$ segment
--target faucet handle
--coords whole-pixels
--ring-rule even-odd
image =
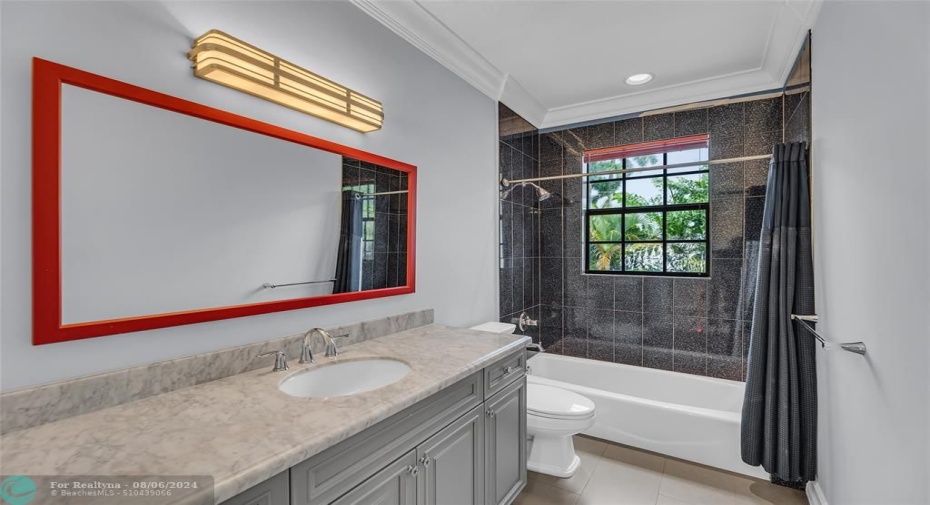
[[[284,352],[279,350],[280,351],[271,351],[255,356],[259,358],[268,356],[275,355],[275,359],[274,366],[272,370],[273,372],[284,371],[288,370],[288,364],[287,366],[286,356]]]

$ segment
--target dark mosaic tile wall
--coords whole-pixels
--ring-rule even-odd
[[[629,276],[583,275],[581,179],[545,182],[544,187],[565,197],[541,203],[539,228],[540,284],[539,307],[541,340],[549,352],[743,381],[746,344],[749,334],[755,270],[768,164],[767,159],[711,166],[711,277],[707,279]],[[710,158],[722,159],[771,153],[773,145],[786,140],[806,140],[809,136],[808,99],[805,93],[681,112],[656,115],[540,134],[539,143],[539,171],[542,176],[581,172],[584,150],[705,133],[710,134]]]
[[[363,290],[388,288],[406,285],[407,237],[407,194],[401,194],[375,196],[374,231],[373,256],[362,260],[361,281]],[[373,192],[386,192],[407,190],[407,175],[401,172],[351,158],[343,157],[343,186],[374,185]]]
[[[508,197],[500,201],[500,321],[511,322],[524,311],[533,319],[539,319],[539,288],[540,272],[538,199],[535,190],[529,187],[515,189]],[[517,179],[539,176],[538,148],[539,134],[534,127],[501,103],[499,107],[500,131],[499,154],[500,178]],[[538,341],[538,327],[523,332]]]

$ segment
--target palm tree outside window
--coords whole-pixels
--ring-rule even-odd
[[[709,247],[709,176],[707,135],[676,139],[588,151],[584,156],[586,172],[590,174],[585,183],[585,272],[590,273],[692,276],[709,276],[707,256]],[[642,171],[602,175],[595,174],[623,169],[647,169]]]

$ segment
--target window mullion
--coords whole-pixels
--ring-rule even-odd
[[[662,213],[663,217],[662,237],[663,241],[661,246],[662,250],[661,252],[663,263],[663,273],[668,273],[667,243],[668,209],[668,180],[669,174],[667,168],[663,170],[663,202],[664,204]],[[668,166],[668,152],[663,153],[663,165]]]

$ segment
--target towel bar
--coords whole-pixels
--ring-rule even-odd
[[[336,279],[330,279],[328,280],[310,281],[292,283],[282,284],[263,283],[262,288],[269,289],[274,289],[280,287],[292,286],[310,284],[330,283],[336,281]]]
[[[791,314],[791,319],[796,320],[814,336],[821,344],[824,349],[831,348],[837,345],[844,350],[861,355],[866,355],[866,345],[862,342],[854,342],[835,344],[828,342],[811,327],[808,322],[818,322],[818,316],[814,315],[801,315]]]

